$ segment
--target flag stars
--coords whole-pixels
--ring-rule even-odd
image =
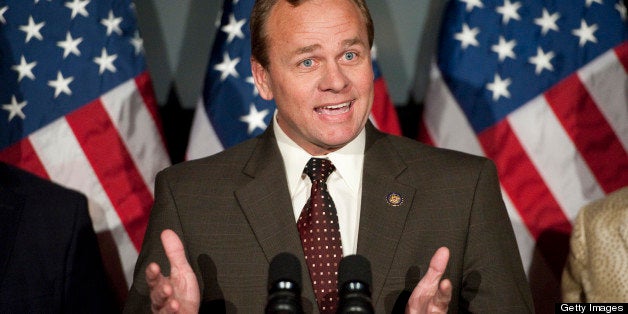
[[[36,24],[32,17],[33,16],[29,16],[28,23],[27,25],[18,26],[20,30],[26,33],[26,36],[25,43],[27,43],[34,37],[39,40],[43,40],[43,37],[40,32],[41,28],[45,25],[45,22],[37,23]]]
[[[65,41],[61,41],[57,42],[57,46],[63,49],[64,49],[63,58],[65,59],[71,53],[77,56],[81,55],[80,49],[79,51],[78,46],[83,40],[84,39],[80,37],[76,39],[73,39],[70,32],[69,31],[66,33],[66,37]]]
[[[627,17],[627,9],[624,3],[620,1],[621,2],[616,3],[614,7],[619,13],[622,20],[625,21]],[[0,9],[0,19],[1,17],[1,13],[2,13]]]
[[[229,16],[229,24],[225,25],[221,28],[222,31],[228,34],[227,43],[231,43],[235,37],[242,39],[245,37],[242,31],[242,26],[246,23],[246,19],[236,20],[235,16],[232,12]]]
[[[538,75],[545,69],[550,71],[554,71],[553,65],[551,63],[552,58],[555,56],[554,52],[550,51],[547,53],[544,52],[541,47],[537,47],[537,55],[529,58],[529,62],[535,65],[535,74]]]
[[[259,92],[255,84],[254,78],[251,76],[250,76],[245,79],[245,80],[247,83],[252,84],[253,88],[253,95],[254,97],[258,95],[259,93]]]
[[[560,18],[560,14],[557,12],[550,15],[548,11],[547,11],[544,7],[543,12],[541,17],[535,19],[534,22],[537,25],[541,27],[541,32],[542,36],[547,34],[549,30],[559,31],[559,28],[556,23],[559,18]]]
[[[54,98],[57,98],[61,93],[65,93],[65,94],[69,95],[73,94],[69,87],[69,84],[75,79],[72,77],[64,78],[61,72],[59,71],[58,70],[57,79],[55,80],[47,82],[49,86],[55,88]]]
[[[463,28],[461,32],[455,34],[454,38],[462,43],[461,44],[462,48],[465,49],[470,45],[475,46],[479,46],[479,43],[476,37],[479,33],[480,32],[479,28],[475,27],[476,28],[471,29],[468,24],[464,23],[462,26]]]
[[[223,60],[221,63],[214,66],[214,69],[221,72],[221,81],[226,80],[229,75],[231,75],[236,78],[240,76],[239,75],[236,69],[237,64],[238,64],[242,58],[238,57],[232,60],[226,51],[223,56]]]
[[[109,36],[114,32],[118,34],[118,35],[122,35],[122,31],[120,28],[120,23],[121,23],[123,19],[119,17],[115,17],[112,10],[110,10],[107,19],[102,19],[100,24],[104,25],[107,29],[106,34],[107,32],[107,36]]]
[[[71,19],[73,19],[78,15],[80,15],[84,17],[88,17],[89,15],[86,9],[86,7],[90,2],[92,0],[74,0],[71,2],[64,3],[66,7],[72,10],[71,17]]]
[[[504,37],[500,35],[499,39],[499,43],[495,45],[492,46],[492,51],[497,53],[499,61],[502,62],[508,57],[512,59],[517,59],[513,50],[516,45],[516,40],[506,41]]]
[[[115,73],[117,69],[116,68],[113,64],[113,63],[117,58],[117,54],[109,55],[108,55],[106,50],[104,47],[101,52],[101,56],[99,57],[94,58],[94,62],[98,64],[99,66],[99,74],[103,74],[105,70],[107,70],[113,73]]]
[[[8,111],[9,115],[8,116],[8,120],[9,122],[16,116],[20,117],[23,121],[26,117],[22,110],[27,104],[27,101],[20,102],[18,103],[16,98],[13,94],[10,104],[4,104],[1,109]]]
[[[502,14],[502,22],[505,26],[511,19],[518,20],[522,19],[517,11],[521,7],[521,3],[519,2],[511,3],[510,0],[505,0],[504,5],[496,8],[496,11],[501,14]]]
[[[500,97],[510,98],[510,93],[508,90],[508,88],[511,83],[510,77],[504,80],[498,75],[500,74],[495,74],[493,83],[488,83],[486,88],[493,93],[492,99],[495,101],[499,100]]]
[[[591,41],[589,42],[597,43],[597,39],[594,35],[595,31],[597,31],[598,27],[597,24],[593,24],[589,26],[583,18],[581,21],[581,25],[579,29],[573,29],[572,34],[578,37],[579,37],[579,46],[582,47],[588,42]]]
[[[250,110],[248,115],[240,117],[240,121],[244,122],[248,124],[248,129],[247,131],[250,136],[256,128],[261,128],[259,129],[264,130],[267,128],[267,124],[264,122],[264,118],[268,115],[269,111],[267,108],[261,111],[258,111],[254,103],[250,103]]]
[[[603,1],[601,0],[586,0],[586,4],[585,2],[587,8],[591,6],[593,3],[602,4],[603,4]]]
[[[460,0],[461,2],[466,3],[466,10],[467,12],[471,12],[475,7],[481,8],[485,7],[484,6],[481,0]]]
[[[8,6],[3,6],[5,7],[0,7],[0,23],[5,24],[6,24],[6,20],[4,16],[4,13],[7,12],[8,8]]]
[[[143,52],[144,48],[143,47],[143,39],[140,37],[139,32],[140,31],[136,31],[133,38],[130,41],[131,44],[134,48],[136,56]]]
[[[14,70],[18,72],[18,82],[19,82],[25,77],[27,77],[31,79],[31,80],[35,80],[35,77],[32,71],[32,69],[36,66],[37,62],[33,61],[35,62],[28,63],[23,55],[22,54],[20,64],[15,65],[11,67]]]

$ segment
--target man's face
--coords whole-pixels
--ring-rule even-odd
[[[285,1],[279,1],[271,11],[266,26],[269,66],[265,69],[254,60],[252,68],[260,95],[265,99],[275,99],[278,108],[277,121],[282,130],[294,141],[312,155],[326,154],[345,145],[359,134],[368,119],[373,100],[373,75],[368,38],[365,21],[356,5],[351,0],[310,0],[294,8]]]

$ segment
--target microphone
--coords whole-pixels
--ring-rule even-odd
[[[370,263],[366,258],[360,255],[349,255],[342,259],[339,266],[338,278],[339,304],[337,313],[341,314],[350,313],[359,313],[370,314],[374,313],[371,297],[371,293],[372,277]]]
[[[265,311],[266,314],[299,314],[303,313],[301,303],[301,288],[302,284],[301,277],[301,265],[298,259],[292,254],[284,252],[279,254],[272,259],[269,269],[268,284],[268,292],[267,303]]]

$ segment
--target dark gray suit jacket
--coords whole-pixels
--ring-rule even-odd
[[[97,240],[88,211],[87,198],[78,192],[70,190],[9,165],[0,162],[0,313],[113,313],[121,311],[106,278]]]
[[[487,159],[458,152],[430,147],[413,140],[379,133],[369,122],[367,129],[363,178],[362,204],[358,238],[358,253],[370,260],[373,272],[373,302],[377,313],[402,312],[411,291],[428,269],[430,259],[438,247],[447,246],[451,253],[446,275],[453,283],[453,295],[449,312],[522,313],[533,312],[532,300],[509,219],[502,201],[495,166]],[[173,229],[183,240],[188,258],[199,280],[203,302],[202,309],[214,312],[262,313],[266,302],[269,261],[277,254],[285,251],[296,255],[302,262],[303,300],[305,312],[317,312],[315,299],[305,263],[288,190],[283,162],[271,126],[263,135],[213,156],[172,166],[157,175],[156,198],[125,311],[131,313],[149,310],[148,290],[144,278],[144,271],[149,262],[156,261],[168,272],[169,266],[159,239],[160,232],[166,228]],[[389,205],[386,197],[392,193],[399,193],[404,201],[398,206]]]

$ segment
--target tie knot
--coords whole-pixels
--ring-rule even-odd
[[[304,169],[304,173],[307,174],[312,182],[319,180],[325,182],[330,174],[336,169],[329,159],[315,158],[311,158],[306,165]]]

